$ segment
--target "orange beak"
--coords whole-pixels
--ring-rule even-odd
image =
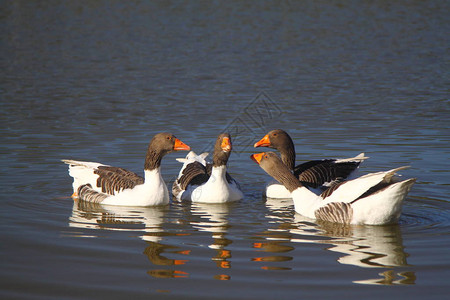
[[[250,156],[253,161],[259,164],[264,154],[264,152],[260,153],[254,154]]]
[[[182,141],[176,138],[175,139],[175,143],[173,149],[173,150],[177,151],[182,150],[190,150],[190,147],[182,142]]]
[[[221,147],[223,151],[227,152],[231,151],[231,142],[229,138],[228,137],[224,137],[221,144]]]
[[[265,135],[262,139],[254,144],[255,149],[257,147],[270,147],[271,145],[270,140],[268,135]]]

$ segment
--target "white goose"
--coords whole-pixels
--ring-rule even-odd
[[[294,202],[295,211],[300,214],[309,218],[341,223],[356,224],[379,225],[397,223],[400,217],[403,201],[416,179],[415,178],[399,181],[394,175],[398,171],[408,167],[402,167],[383,172],[371,173],[352,180],[343,182],[327,190],[319,196],[310,191],[293,175],[285,164],[272,152],[252,154],[251,158],[256,162],[270,175],[286,187],[290,192]]]
[[[224,133],[218,136],[215,144],[212,164],[207,164],[205,158],[209,153],[198,155],[191,151],[186,157],[186,159],[178,159],[184,163],[178,177],[173,184],[172,191],[174,198],[179,201],[189,201],[203,203],[222,203],[240,200],[243,198],[243,194],[238,183],[227,173],[226,165],[232,150],[230,134]]]
[[[160,167],[162,157],[173,151],[184,150],[189,150],[191,148],[169,133],[159,133],[154,136],[149,144],[145,160],[144,169],[145,178],[125,169],[102,164],[94,162],[89,162],[70,160],[62,160],[69,165],[69,175],[74,178],[73,185],[74,197],[85,201],[111,205],[136,206],[145,206],[164,205],[169,203],[169,196],[167,187],[162,177]]]
[[[362,153],[355,157],[343,159],[329,159],[309,161],[295,166],[295,148],[292,140],[288,133],[281,129],[277,129],[269,132],[259,141],[254,144],[254,147],[268,147],[273,148],[279,151],[283,162],[303,184],[303,185],[316,193],[320,193],[327,188],[346,179],[352,178],[361,162],[368,158]],[[289,191],[284,186],[277,183],[270,183],[266,186],[265,193],[266,197],[273,198],[291,198]]]

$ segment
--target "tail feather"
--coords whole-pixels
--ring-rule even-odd
[[[351,158],[341,159],[336,160],[336,163],[353,162],[361,162],[371,157],[364,156],[366,155],[364,153],[360,153],[360,154],[356,156]]]
[[[209,154],[208,152],[204,152],[199,155],[197,155],[194,151],[190,151],[186,156],[185,158],[176,158],[176,162],[177,161],[181,163],[185,163],[186,161],[194,159],[195,160],[205,160],[205,159]]]
[[[78,166],[87,168],[92,169],[96,169],[100,166],[107,166],[109,165],[100,164],[102,163],[92,162],[80,161],[63,159],[62,162],[71,166]]]
[[[384,181],[388,183],[389,183],[393,180],[392,179],[396,174],[399,171],[410,168],[410,166],[404,166],[400,167],[387,171],[385,176],[384,177]],[[400,176],[402,175],[397,175]]]

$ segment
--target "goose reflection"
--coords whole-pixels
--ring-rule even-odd
[[[348,225],[326,222],[311,223],[301,215],[295,214],[294,221],[297,228],[290,230],[292,234],[306,236],[315,236],[311,239],[307,238],[292,238],[293,242],[309,243],[332,244],[327,250],[344,254],[336,260],[341,264],[352,265],[365,268],[389,268],[408,267],[407,258],[409,256],[404,250],[402,235],[399,224],[382,226],[354,225]],[[416,277],[414,271],[396,273],[401,279],[397,279],[393,270],[388,270],[377,274],[380,278],[354,281],[354,283],[365,284],[395,285],[408,284],[414,284]],[[324,237],[324,239],[317,239],[318,236]]]
[[[284,255],[280,255],[294,250],[294,247],[286,245],[279,241],[270,241],[262,243],[258,242],[253,243],[253,247],[259,251],[277,254],[278,255],[265,255],[252,258],[252,261],[265,263],[269,262],[273,263],[274,262],[281,262],[290,261],[294,258],[292,256]],[[289,267],[268,265],[263,265],[260,269],[269,270],[290,270],[293,269]]]
[[[171,266],[184,265],[189,260],[170,259],[162,255],[162,253],[167,252],[186,255],[190,255],[190,251],[178,251],[179,247],[166,245],[160,243],[154,242],[148,242],[147,241],[148,245],[144,251],[144,253],[152,264],[160,266]],[[154,270],[150,270],[146,273],[154,277],[161,278],[186,278],[189,274],[185,272],[179,270],[165,269],[156,269]]]
[[[407,260],[408,255],[404,250],[402,235],[399,225],[374,226],[356,225],[348,225],[312,220],[295,213],[289,213],[292,200],[288,199],[274,199],[266,198],[266,207],[271,211],[265,216],[275,225],[261,235],[267,240],[263,243],[254,243],[253,247],[270,252],[276,252],[280,250],[277,246],[283,245],[287,242],[300,243],[312,243],[330,245],[326,250],[344,254],[336,260],[341,264],[351,265],[366,268],[388,268],[409,267]],[[414,272],[409,271],[396,273],[392,270],[387,270],[378,274],[379,278],[355,281],[355,283],[392,285],[399,284],[414,284],[416,278]],[[259,257],[256,261],[263,261]]]
[[[327,250],[346,254],[338,259],[338,263],[368,268],[382,268],[404,266],[408,266],[406,258],[408,254],[404,252],[401,233],[399,225],[379,226],[353,225],[348,225],[326,222],[311,223],[305,218],[299,214],[295,214],[294,219],[297,228],[290,231],[296,235],[309,236],[314,236],[314,239],[300,238],[292,238],[293,242],[332,244]],[[317,236],[321,236],[325,239],[317,239]]]
[[[140,238],[146,241],[151,241],[155,242],[160,241],[164,233],[162,226],[165,213],[167,209],[166,207],[154,207],[150,208],[118,206],[109,206],[82,201],[74,201],[72,214],[69,218],[69,227],[75,228],[94,229],[112,230],[119,231],[134,231],[140,234]],[[87,235],[79,233],[79,237],[95,237],[98,235]]]
[[[191,212],[194,217],[200,217],[191,223],[192,227],[200,231],[211,233],[213,239],[212,243],[207,246],[210,248],[216,250],[216,255],[213,256],[212,259],[220,269],[231,269],[231,264],[228,259],[232,257],[231,251],[225,248],[233,242],[226,237],[229,226],[228,219],[228,215],[232,206],[235,204],[231,203],[217,204],[202,203],[191,203]],[[225,274],[219,274],[214,276],[215,279],[222,280],[229,280],[231,277]]]
[[[360,284],[383,285],[414,285],[416,278],[415,272],[410,271],[408,272],[400,272],[395,275],[393,270],[387,270],[389,271],[382,272],[378,274],[381,278],[367,279],[365,280],[354,281],[352,282]]]
[[[266,198],[265,201],[266,207],[270,210],[275,213],[278,212],[285,212],[292,211],[293,206],[293,202],[292,198]]]
[[[143,253],[153,265],[160,266],[178,266],[183,265],[189,260],[175,259],[170,259],[164,256],[163,253],[172,253],[177,256],[184,255],[189,255],[189,251],[185,251],[179,250],[179,247],[162,244],[161,241],[165,236],[185,235],[178,233],[173,233],[165,232],[162,226],[167,207],[154,207],[148,208],[142,207],[110,206],[82,201],[75,201],[73,207],[72,214],[69,218],[69,226],[73,228],[137,232],[138,237],[146,242],[147,246],[144,250]],[[154,269],[147,272],[150,276],[161,278],[173,278],[188,277],[188,273],[179,270],[167,269]],[[98,237],[98,234],[91,234],[79,233],[74,234],[74,236],[81,237]]]
[[[281,221],[282,220],[286,221],[287,222],[292,221],[293,216],[294,212],[293,207],[293,202],[292,198],[280,198],[276,199],[272,198],[266,198],[265,204],[268,209],[269,209],[271,213],[266,215],[267,218],[277,219]]]
[[[262,264],[261,269],[268,270],[291,270],[292,268],[280,264],[275,267],[274,263],[280,263],[293,260],[293,257],[286,254],[295,248],[286,244],[291,241],[292,235],[289,231],[292,227],[292,212],[293,200],[290,198],[282,198],[276,199],[270,198],[266,198],[266,206],[271,212],[265,216],[269,221],[269,223],[276,226],[269,228],[265,231],[257,235],[263,238],[265,242],[256,242],[252,243],[252,248],[258,252],[258,256],[252,258],[251,261],[257,262]]]

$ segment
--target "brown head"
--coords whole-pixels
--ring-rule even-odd
[[[266,147],[273,148],[279,151],[281,155],[282,161],[292,170],[294,169],[295,161],[295,150],[293,142],[291,138],[288,133],[281,129],[275,129],[266,134],[262,139],[254,144],[254,147]]]
[[[221,133],[218,137],[215,144],[213,158],[213,166],[219,166],[226,165],[229,157],[231,153],[232,147],[230,134],[226,133]]]
[[[190,147],[170,133],[163,132],[155,135],[150,142],[148,148],[144,168],[146,170],[151,170],[156,168],[160,166],[161,161],[162,157],[169,153],[174,151],[185,150],[190,150]]]
[[[251,159],[260,165],[263,170],[275,179],[282,184],[291,192],[301,186],[302,186],[299,180],[295,177],[284,163],[280,159],[274,152],[264,152],[251,155]]]

